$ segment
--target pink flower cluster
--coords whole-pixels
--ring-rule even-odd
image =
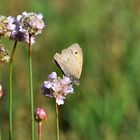
[[[72,86],[72,82],[70,78],[66,76],[63,76],[63,78],[57,77],[57,76],[56,72],[52,72],[49,76],[48,74],[48,78],[45,82],[44,80],[44,83],[42,87],[42,91],[43,90],[45,96],[54,97],[56,99],[56,103],[59,105],[65,104],[64,103],[64,99],[65,99],[67,94],[69,93],[73,93],[74,91]]]
[[[45,26],[45,25],[42,19],[43,19],[43,15],[41,14],[31,13],[23,12],[23,13],[19,15],[15,18],[11,16],[7,17],[3,16],[0,16],[0,36],[3,36],[8,37],[14,40],[25,42],[29,43],[29,36],[31,36],[31,42],[32,44],[35,43],[35,39],[34,37],[42,32],[42,30]]]

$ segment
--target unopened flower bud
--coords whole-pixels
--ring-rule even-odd
[[[2,85],[0,83],[0,99],[2,97],[3,93]]]
[[[45,109],[39,108],[38,107],[35,111],[34,116],[35,116],[35,120],[40,123],[41,122],[48,120],[47,119],[47,115],[45,111],[43,110]]]

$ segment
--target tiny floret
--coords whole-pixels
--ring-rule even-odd
[[[74,92],[71,79],[69,77],[65,76],[62,77],[64,78],[57,77],[57,76],[56,72],[52,72],[52,73],[48,75],[48,79],[46,81],[45,80],[43,85],[42,88],[43,91],[45,96],[54,97],[56,99],[56,103],[59,105],[63,105],[64,103],[64,99],[65,99],[67,94],[70,93],[74,93]]]
[[[52,73],[48,75],[48,79],[53,79],[57,78],[57,76],[56,72],[52,72]]]

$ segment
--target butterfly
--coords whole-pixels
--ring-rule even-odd
[[[78,84],[78,81],[81,75],[83,62],[83,54],[82,49],[79,44],[75,43],[73,44],[66,49],[63,49],[61,53],[56,53],[54,56],[54,60],[56,63],[60,68],[64,74],[65,75],[71,78],[71,79],[74,83]]]

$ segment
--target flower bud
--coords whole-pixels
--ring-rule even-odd
[[[2,85],[0,83],[0,98],[1,98],[3,94]]]
[[[43,111],[45,110],[41,108],[37,108],[35,111],[34,116],[35,116],[35,120],[40,123],[41,122],[46,121],[48,117],[45,111]]]

